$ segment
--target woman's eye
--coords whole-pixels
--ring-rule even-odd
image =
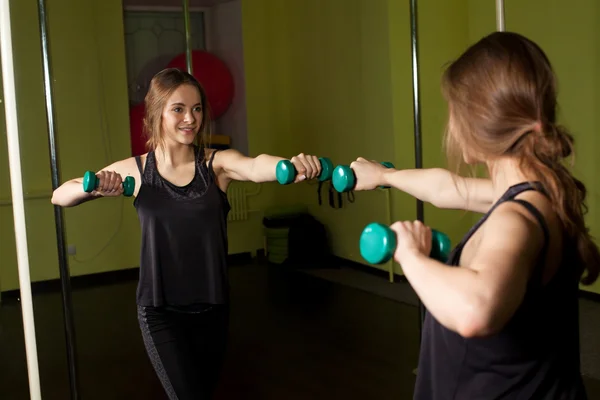
[[[182,109],[179,107],[177,107],[172,110],[175,112],[181,112]]]
[[[196,107],[195,110],[197,112],[202,112],[202,107]]]

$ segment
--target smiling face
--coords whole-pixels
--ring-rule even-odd
[[[158,146],[178,144],[189,145],[193,143],[203,146],[209,138],[211,125],[210,110],[205,91],[199,82],[190,74],[176,68],[168,68],[156,74],[151,81],[149,89],[145,99],[144,131],[148,138],[147,145],[148,150],[155,150]]]
[[[162,116],[162,136],[165,141],[172,144],[176,143],[188,145],[192,144],[202,125],[203,121],[203,108],[201,96],[197,88],[188,84],[183,84],[176,89],[167,100],[163,109]]]

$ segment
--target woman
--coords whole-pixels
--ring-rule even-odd
[[[152,79],[145,101],[146,113],[144,121],[150,151],[143,155],[118,161],[98,172],[99,186],[93,193],[85,193],[82,188],[82,178],[72,179],[54,190],[52,204],[69,207],[102,197],[120,196],[123,192],[122,181],[127,175],[135,178],[134,204],[140,220],[142,238],[140,276],[137,292],[138,316],[145,346],[158,376],[171,399],[209,399],[215,389],[224,355],[228,330],[227,233],[227,215],[230,208],[225,194],[231,180],[262,182],[276,181],[276,165],[282,158],[263,154],[253,158],[247,157],[234,150],[215,151],[205,146],[209,134],[210,116],[205,91],[193,76],[177,69],[165,69]],[[295,182],[318,177],[321,168],[317,157],[300,154],[290,160],[298,172]]]
[[[392,227],[399,237],[395,258],[427,309],[424,325],[415,395],[415,399],[586,399],[580,374],[578,305],[578,283],[591,284],[598,278],[600,255],[584,223],[586,188],[560,162],[573,152],[573,137],[556,122],[556,80],[548,58],[535,43],[518,34],[496,32],[477,42],[446,69],[443,80],[443,93],[450,106],[446,140],[449,156],[461,156],[463,163],[486,165],[490,179],[463,178],[442,169],[393,171],[384,169],[376,163],[359,159],[351,165],[357,177],[357,190],[372,189],[380,185],[390,185],[441,208],[466,209],[484,214],[452,252],[447,266],[428,257],[431,246],[431,230],[419,222],[397,222]]]

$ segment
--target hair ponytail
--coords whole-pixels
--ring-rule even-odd
[[[551,123],[542,128],[543,134],[541,131],[537,138],[536,149],[539,155],[545,157],[553,162],[560,162],[574,153],[574,137],[562,126]]]
[[[573,155],[574,141],[573,137],[564,127],[553,124],[549,124],[539,132],[527,133],[519,152],[522,167],[532,174],[538,177],[550,199],[554,209],[560,219],[569,239],[575,244],[579,258],[580,271],[578,271],[582,283],[588,285],[594,282],[599,276],[600,262],[600,252],[585,224],[584,216],[588,210],[585,202],[587,191],[584,184],[572,175],[568,168],[563,163],[563,159]],[[587,272],[583,278],[583,272]]]

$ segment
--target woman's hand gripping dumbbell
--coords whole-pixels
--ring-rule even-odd
[[[282,160],[277,163],[276,168],[276,176],[277,180],[280,184],[285,185],[289,184],[295,181],[298,172],[290,160]],[[324,157],[320,157],[319,160],[321,168],[321,172],[318,176],[318,181],[325,181],[331,179],[333,170],[333,165],[330,159]]]
[[[359,244],[361,256],[368,262],[372,264],[383,264],[390,260],[396,252],[399,244],[396,232],[389,227],[379,223],[371,223],[365,227],[360,237]],[[431,230],[431,239],[430,244],[424,243],[411,243],[412,246],[418,246],[427,247],[430,249],[419,249],[429,253],[430,257],[445,263],[449,256],[451,245],[450,240],[446,234],[435,230]],[[423,225],[419,223],[421,228],[428,229]],[[403,224],[401,221],[397,224]],[[409,243],[400,243],[406,245]]]
[[[387,186],[380,185],[382,172],[389,168],[395,168],[391,162],[379,162],[365,160],[364,158],[359,158],[349,165],[339,165],[333,170],[332,182],[336,191],[341,192],[346,192],[352,190],[358,191],[365,190],[373,190],[378,186],[381,188],[390,188]]]
[[[83,190],[88,193],[96,192],[104,197],[113,196],[118,196],[122,195],[129,197],[133,195],[135,188],[135,179],[131,176],[127,176],[124,181],[117,172],[104,170],[97,173],[90,171],[86,171],[83,178]]]

